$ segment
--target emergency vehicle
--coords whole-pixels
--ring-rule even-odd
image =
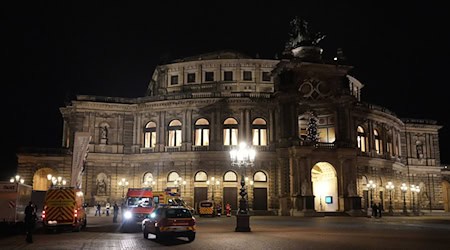
[[[153,211],[155,207],[153,199],[153,194],[151,188],[129,188],[127,192],[124,210],[123,213],[121,230],[125,232],[128,227],[136,225],[141,225],[142,221],[149,216]]]
[[[83,193],[80,189],[73,187],[52,187],[47,190],[44,203],[44,208],[42,212],[42,219],[44,228],[47,232],[60,229],[71,229],[74,231],[79,231],[87,226],[87,217],[84,206],[84,197]]]

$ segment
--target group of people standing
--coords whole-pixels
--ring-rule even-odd
[[[376,204],[378,203],[373,203],[372,206],[372,217],[376,218],[380,218],[382,217],[382,213],[384,210],[383,205],[380,203]]]
[[[113,222],[117,222],[117,218],[119,211],[119,207],[116,202],[115,202],[113,206]],[[94,216],[101,216],[102,212],[101,209],[101,205],[98,203],[97,202],[95,214]],[[106,216],[109,216],[110,214],[110,208],[111,206],[109,202],[107,202],[105,206],[105,210],[104,215],[106,212]]]

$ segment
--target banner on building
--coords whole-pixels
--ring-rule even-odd
[[[86,132],[75,132],[73,152],[72,166],[71,185],[75,187],[81,188],[82,182],[82,175],[84,171],[85,164],[87,157],[89,149],[89,145],[91,138],[90,133]]]

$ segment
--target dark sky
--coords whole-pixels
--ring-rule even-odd
[[[255,57],[257,53],[263,58],[274,58],[275,54],[281,55],[290,30],[289,21],[296,16],[307,19],[311,27],[328,35],[321,43],[325,58],[333,58],[338,47],[342,48],[350,64],[355,67],[350,73],[365,84],[362,97],[363,101],[386,107],[401,117],[419,118],[435,120],[444,127],[440,132],[441,158],[443,162],[450,163],[450,148],[447,143],[450,139],[449,103],[446,90],[450,51],[450,42],[447,24],[450,20],[447,7],[422,1],[408,1],[394,6],[394,2],[342,1],[275,1],[269,4],[263,1],[184,1],[180,4],[175,1],[141,1],[146,5],[137,3],[101,1],[82,4],[78,1],[60,1],[50,2],[37,1],[28,3],[14,3],[2,4],[2,57],[4,61],[2,80],[3,134],[1,140],[0,177],[4,179],[15,173],[16,159],[15,154],[18,147],[60,147],[62,123],[59,107],[78,94],[130,97],[144,96],[148,82],[156,65],[166,59],[174,59],[222,49],[234,49]]]

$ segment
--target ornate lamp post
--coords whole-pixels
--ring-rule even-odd
[[[205,183],[209,186],[211,186],[211,200],[214,201],[214,196],[216,187],[219,187],[220,185],[220,181],[215,179],[215,177],[212,177]]]
[[[124,190],[127,185],[128,187],[129,182],[125,180],[127,179],[123,178],[122,177],[121,181],[118,182],[118,186],[122,188],[122,198],[124,198],[125,197]]]
[[[389,192],[389,215],[393,215],[392,197],[392,191],[395,187],[392,182],[388,182],[388,185],[387,183],[386,188]]]
[[[246,143],[241,143],[238,150],[234,149],[230,151],[231,165],[241,168],[242,173],[241,182],[240,194],[241,198],[239,200],[239,208],[236,216],[237,218],[237,225],[235,231],[238,232],[250,232],[251,230],[249,226],[249,217],[247,200],[246,199],[247,193],[245,185],[245,168],[253,166],[256,154],[256,151],[247,147]]]
[[[406,199],[406,193],[408,188],[405,183],[402,183],[401,187],[400,188],[402,192],[403,196],[403,214],[406,215],[407,215]]]
[[[420,191],[420,190],[419,186],[413,185],[411,185],[411,189],[413,202],[413,214],[415,215],[419,215],[419,213],[415,203],[415,196],[419,196],[417,195]],[[418,204],[417,205],[418,207]]]
[[[370,205],[371,208],[373,205],[373,191],[376,187],[376,184],[371,180],[368,181],[370,182],[366,184],[367,187],[369,191],[370,201],[369,205]]]
[[[19,183],[23,184],[24,183],[24,179],[19,177],[21,176],[20,175],[16,175],[16,176],[10,178],[10,182],[13,183]]]

